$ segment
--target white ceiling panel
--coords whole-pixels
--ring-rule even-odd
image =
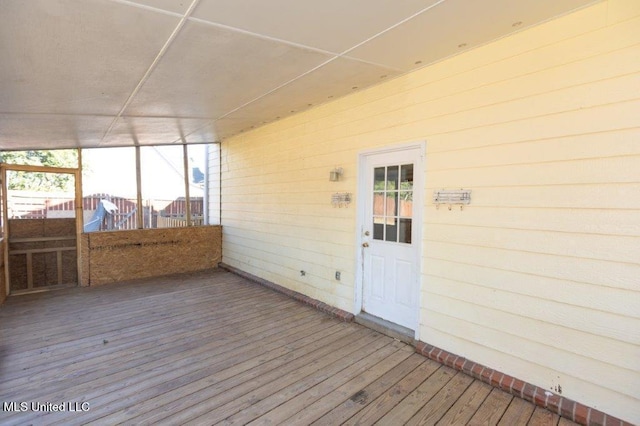
[[[213,121],[208,121],[208,122],[199,127],[194,131],[190,133],[185,136],[185,142],[189,144],[212,143],[223,139]]]
[[[112,128],[107,138],[103,141],[101,146],[115,146],[163,144],[182,143],[183,138],[188,142],[214,142],[216,135],[210,135],[211,138],[205,141],[201,138],[208,130],[210,120],[177,118],[173,119],[150,117],[121,117]],[[185,136],[193,134],[193,136],[189,139]]]
[[[351,93],[365,87],[373,85],[399,74],[397,71],[343,58],[338,58],[333,61],[245,107],[228,116],[232,118],[238,118],[250,125],[242,129],[244,130],[288,116],[329,101],[345,93]]]
[[[334,0],[312,1],[288,0],[201,0],[192,16],[198,18],[270,37],[336,53],[340,53],[364,41],[404,19],[434,4],[439,0]]]
[[[251,126],[258,127],[261,125],[262,121],[256,123],[255,118],[245,117],[226,117],[211,123],[212,133],[216,135],[219,138],[216,140],[223,140],[234,135],[241,133],[246,129],[251,128]],[[188,135],[188,140],[196,139],[199,137],[197,133],[193,135]]]
[[[66,113],[117,114],[134,88],[177,24],[178,18],[105,1],[71,0],[2,0],[0,7],[0,34],[2,59],[0,63],[0,105],[1,112],[26,113]]]
[[[112,121],[112,117],[103,116],[81,115],[20,114],[8,114],[0,113],[0,128],[2,149],[13,150],[70,148],[95,146],[95,141],[100,140]]]
[[[201,118],[218,118],[262,95],[330,59],[328,55],[264,39],[198,22],[188,22],[125,113],[129,115],[194,117]]]
[[[541,0],[529,1],[495,0],[472,1],[466,0],[447,0],[371,41],[349,52],[348,56],[408,71],[434,62],[468,49],[475,47],[559,15],[594,2],[593,0]]]
[[[0,149],[89,147],[180,143],[183,135],[187,143],[215,142],[375,84],[392,77],[566,13],[599,0],[322,0],[0,0]]]

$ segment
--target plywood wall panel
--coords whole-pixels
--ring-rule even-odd
[[[110,232],[99,232],[87,234],[84,243],[83,254],[88,251],[88,265],[83,272],[88,276],[88,284],[93,286],[132,279],[203,270],[215,268],[221,260],[221,234],[220,227],[214,226],[156,229],[114,231]]]

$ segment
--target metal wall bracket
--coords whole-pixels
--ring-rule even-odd
[[[331,201],[332,205],[335,207],[344,207],[348,206],[351,202],[352,198],[351,193],[344,192],[342,193],[336,193],[332,194]]]
[[[434,191],[433,196],[433,202],[436,206],[438,208],[441,204],[445,204],[449,206],[449,210],[451,210],[453,205],[459,205],[462,210],[463,205],[467,205],[470,204],[471,198],[471,190],[466,190],[462,189],[458,190],[445,190],[443,189]]]

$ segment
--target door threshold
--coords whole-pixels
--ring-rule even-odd
[[[408,344],[414,346],[416,342],[414,338],[415,334],[414,330],[402,326],[364,312],[361,312],[355,316],[354,321],[359,324],[379,332],[390,337]]]

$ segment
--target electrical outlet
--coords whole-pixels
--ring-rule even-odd
[[[335,274],[335,279],[339,281],[340,281],[341,277],[341,275],[340,271],[336,271]]]

